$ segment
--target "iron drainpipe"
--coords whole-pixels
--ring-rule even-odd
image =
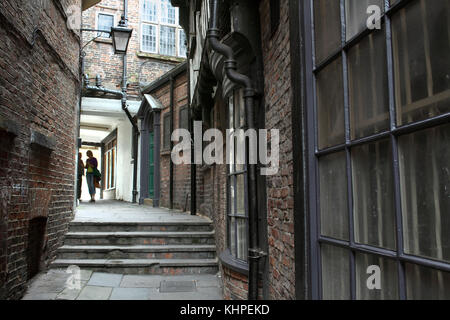
[[[174,79],[172,76],[170,79],[170,135],[174,130]],[[173,209],[174,199],[174,193],[173,195],[174,189],[174,168],[173,163],[171,160],[169,163],[169,180],[170,178],[169,185],[170,205],[170,209]],[[173,150],[174,144],[173,146],[173,142],[169,137],[170,141],[170,150]]]
[[[190,210],[191,215],[196,215],[196,171],[195,156],[194,143],[191,143],[191,163],[190,170],[191,168],[190,177],[191,181],[190,194],[191,197]],[[188,86],[187,86],[189,109],[188,117],[189,121],[189,129],[192,138],[194,135],[194,120],[192,107],[190,82],[191,78],[190,74],[191,66],[188,62],[187,68]]]
[[[213,50],[221,54],[226,58],[224,66],[226,74],[231,81],[239,85],[244,87],[244,94],[246,111],[247,125],[248,129],[255,129],[254,118],[254,108],[255,92],[250,78],[237,72],[237,63],[234,57],[232,48],[220,42],[220,31],[218,27],[219,0],[211,0],[211,16],[210,27],[207,32],[207,38]],[[249,283],[248,300],[258,300],[258,286],[259,260],[262,256],[262,253],[258,246],[258,219],[257,204],[256,181],[256,165],[250,163],[248,166],[249,222],[249,247],[248,251],[249,263]]]

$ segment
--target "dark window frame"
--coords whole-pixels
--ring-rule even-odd
[[[172,113],[168,112],[163,115],[163,142],[162,149],[163,151],[167,151],[170,150],[171,142],[171,134],[170,130],[171,124],[171,114]]]
[[[379,31],[365,29],[351,39],[346,41],[345,0],[340,0],[340,11],[342,31],[341,47],[319,64],[315,64],[313,0],[301,2],[302,9],[305,45],[306,105],[307,160],[309,189],[308,197],[310,244],[309,244],[311,295],[313,299],[322,299],[321,258],[320,245],[325,244],[347,249],[350,255],[350,287],[351,299],[356,299],[356,266],[355,257],[356,253],[363,253],[393,260],[397,263],[399,299],[406,300],[406,277],[405,272],[407,263],[446,272],[450,272],[450,264],[445,262],[416,256],[404,253],[403,242],[403,226],[401,202],[399,156],[398,138],[404,135],[444,124],[450,122],[450,113],[443,114],[438,116],[404,125],[398,126],[396,122],[396,111],[393,49],[391,19],[398,11],[407,5],[420,0],[398,0],[392,6],[386,0],[382,19],[386,40],[390,127],[388,130],[355,140],[351,140],[348,80],[348,66],[347,51],[370,33]],[[393,158],[392,163],[394,170],[394,191],[397,249],[393,250],[383,249],[369,245],[356,244],[354,237],[352,176],[352,164],[349,151],[354,147],[389,138],[391,145]],[[323,236],[320,234],[319,173],[318,166],[319,158],[337,152],[346,152],[346,162],[348,197],[349,241],[343,241]],[[318,150],[318,139],[316,81],[317,74],[336,59],[342,59],[342,72],[344,88],[344,102],[346,142],[340,145]]]
[[[189,108],[187,104],[179,109],[179,113],[178,128],[181,129],[189,130]],[[186,112],[186,117],[184,120],[182,114],[184,113],[182,112]],[[184,124],[186,125],[183,125],[183,119],[185,123]]]

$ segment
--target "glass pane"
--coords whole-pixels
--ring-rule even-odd
[[[244,219],[237,219],[238,240],[237,251],[237,259],[241,259],[246,261],[248,256],[247,251],[247,221]]]
[[[327,245],[322,245],[321,248],[322,281],[323,297],[324,300],[347,300],[351,298],[350,291],[350,263],[348,250],[333,246]]]
[[[236,256],[236,219],[233,217],[232,216],[229,220],[230,222],[229,227],[229,231],[230,249],[232,256]]]
[[[397,120],[398,126],[440,115],[450,111],[450,26],[450,2],[446,0],[425,1],[421,0],[413,2],[394,16],[392,21],[393,33],[394,71],[395,76],[396,100],[398,112]]]
[[[239,174],[241,175],[236,176],[237,182],[236,192],[237,200],[237,214],[241,215],[246,216],[245,203],[245,193],[246,195],[245,189],[244,178],[244,174]]]
[[[386,48],[385,35],[384,31],[380,31],[369,35],[349,50],[348,54],[349,78],[349,95],[351,127],[351,133],[352,139],[360,138],[390,129],[389,118],[389,100],[387,70]]]
[[[398,275],[397,262],[393,260],[373,255],[363,254],[356,253],[356,298],[360,300],[394,300],[399,298],[398,289]],[[371,266],[375,266],[379,268],[379,272],[370,269]]]
[[[406,287],[407,299],[414,300],[450,300],[450,273],[416,265],[406,264]]]
[[[174,24],[176,23],[175,8],[171,6],[170,0],[161,0],[161,22],[163,23]]]
[[[174,50],[176,49],[175,42],[175,28],[172,27],[160,26],[160,54],[165,55],[170,55],[174,56],[176,51]]]
[[[346,10],[346,39],[349,40],[367,28],[367,21],[371,14],[368,14],[367,11],[368,7],[372,5],[376,5],[384,12],[384,0],[346,0],[345,4]]]
[[[98,17],[98,30],[111,31],[111,27],[113,26],[114,22],[114,16],[105,14],[99,14]],[[110,34],[108,33],[98,33],[97,35],[101,37],[108,38],[110,37]]]
[[[154,22],[158,22],[157,9],[157,1],[155,0],[144,0],[143,2],[143,6],[142,19],[145,21]]]
[[[341,58],[338,58],[324,69],[317,75],[317,109],[319,144],[320,149],[340,144],[345,143],[345,129],[344,106],[344,102],[342,74],[342,62]]]
[[[396,250],[395,210],[394,191],[393,164],[391,145],[388,139],[358,147],[352,149],[353,191],[354,216],[355,226],[355,242]]]
[[[156,48],[156,27],[152,25],[144,24],[142,26],[142,50],[147,52],[151,52],[155,53],[157,49]]]
[[[349,240],[348,223],[349,224],[347,191],[346,156],[344,152],[333,154],[319,159],[320,190],[320,203],[321,231],[322,235],[343,240]]]
[[[179,56],[184,57],[186,57],[187,49],[187,45],[186,41],[187,41],[185,32],[183,30],[179,30]]]
[[[440,260],[450,261],[450,149],[449,145],[450,137],[450,123],[441,126],[425,130],[399,138],[400,177],[404,231],[404,246],[407,253],[428,257]]]
[[[315,36],[316,58],[316,66],[336,51],[341,46],[341,30],[340,7],[340,0],[314,0],[314,20]]]
[[[231,176],[230,179],[230,214],[235,214],[236,212],[235,207],[236,209],[235,202],[236,197],[235,186],[236,177],[235,176]]]

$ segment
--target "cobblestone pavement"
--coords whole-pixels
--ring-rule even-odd
[[[22,300],[222,300],[222,288],[220,278],[215,275],[194,275],[172,276],[146,275],[127,275],[103,273],[81,270],[79,278],[79,286],[69,278],[73,275],[65,270],[55,269],[39,275],[32,281],[25,295]]]

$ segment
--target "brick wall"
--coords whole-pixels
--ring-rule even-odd
[[[73,216],[76,122],[76,116],[79,98],[79,35],[67,27],[67,20],[70,16],[69,9],[72,4],[81,8],[81,0],[61,1],[19,1],[5,0],[0,3],[0,66],[2,70],[0,77],[0,118],[16,127],[15,134],[0,129],[0,298],[17,299],[23,295],[29,276],[29,266],[34,265],[45,267],[55,256],[56,250],[62,243],[63,237]],[[42,244],[38,249],[39,261],[32,261],[30,254],[36,241],[29,241],[30,235],[42,239]],[[44,221],[45,230],[37,233],[29,229],[36,219]],[[40,143],[32,144],[32,135],[40,137]]]
[[[140,52],[140,14],[139,9],[140,0],[128,0],[128,26],[133,29],[132,37],[129,44],[127,55],[128,93],[130,100],[140,100],[139,95],[139,81],[149,83],[157,79],[170,70],[183,60],[180,59],[146,54]],[[121,91],[122,81],[123,60],[122,55],[115,55],[114,53],[111,39],[99,38],[85,48],[86,60],[85,72],[90,78],[94,78],[98,74],[102,76],[104,87]],[[101,3],[87,10],[83,14],[83,28],[96,29],[96,22],[98,13],[104,13],[113,14],[115,18],[115,26],[117,26],[123,13],[123,0],[103,0]],[[98,34],[95,32],[83,32],[83,43],[86,43]],[[139,79],[140,69],[141,74]]]
[[[260,2],[261,31],[264,67],[266,114],[266,129],[280,129],[280,168],[277,175],[267,177],[268,230],[269,254],[269,263],[270,299],[295,299],[294,231],[293,192],[293,162],[291,112],[292,96],[290,70],[289,15],[289,0],[280,0],[280,24],[277,31],[272,35],[270,28],[270,1],[266,0]]]

